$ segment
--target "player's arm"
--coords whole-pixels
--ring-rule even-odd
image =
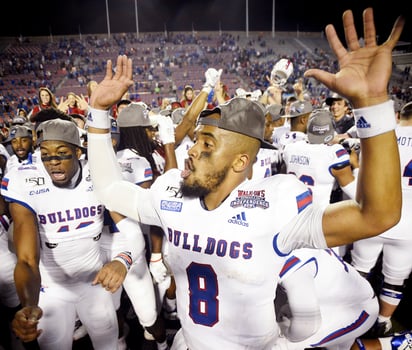
[[[14,277],[16,288],[21,304],[23,308],[17,312],[13,321],[13,329],[17,336],[24,341],[30,341],[36,339],[41,332],[37,327],[38,319],[42,316],[42,312],[38,305],[41,281],[41,277],[39,269],[40,245],[36,218],[32,211],[20,204],[13,202],[9,204],[9,208],[13,221],[13,239],[17,260],[14,272]]]
[[[143,197],[146,190],[132,183],[123,180],[120,167],[114,152],[110,132],[110,109],[115,103],[119,101],[133,83],[132,76],[132,60],[123,55],[117,58],[116,71],[114,74],[111,60],[107,61],[106,74],[102,82],[98,84],[90,98],[90,106],[87,118],[88,146],[88,157],[93,184],[95,193],[101,201],[109,210],[113,209],[125,216],[139,221],[138,207],[140,203],[148,203]]]
[[[376,45],[376,32],[373,17],[373,12],[370,7],[363,12],[365,47],[360,47],[352,12],[346,10],[343,16],[343,22],[348,50],[342,45],[332,25],[326,27],[327,38],[339,61],[340,71],[334,74],[316,69],[309,69],[304,76],[315,78],[332,90],[348,98],[353,106],[356,119],[362,128],[358,127],[363,158],[359,172],[357,192],[357,201],[344,201],[328,206],[323,216],[322,226],[327,245],[334,246],[350,243],[356,240],[378,235],[396,224],[400,220],[401,206],[401,193],[399,155],[394,129],[395,123],[393,104],[389,100],[387,88],[392,71],[392,52],[401,34],[404,24],[403,18],[398,18],[387,41],[380,46]]]
[[[347,166],[336,168],[332,168],[331,171],[332,174],[341,188],[348,197],[352,199],[355,199],[356,195],[356,187],[357,179],[354,175],[353,171],[350,164],[346,165]]]
[[[163,259],[163,254],[162,250],[163,246],[163,241],[164,233],[161,227],[151,225],[150,228],[151,252],[150,260],[149,264],[149,268],[155,282],[160,284],[166,278],[167,274],[167,268],[164,264]]]
[[[134,262],[142,256],[145,256],[145,243],[139,223],[116,212],[111,211],[110,215],[115,224],[118,231],[111,233],[112,237],[111,254],[111,261],[105,264],[96,275],[93,281],[93,284],[100,284],[107,290],[113,293],[117,291],[123,283],[129,270]]]
[[[209,94],[215,87],[219,83],[222,70],[217,70],[213,68],[208,68],[205,73],[205,82],[200,92],[195,98],[187,109],[180,123],[176,126],[175,131],[176,145],[179,145],[185,136],[191,132],[193,132],[198,116],[203,109],[207,106],[207,99]]]

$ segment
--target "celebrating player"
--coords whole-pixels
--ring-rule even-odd
[[[132,84],[132,61],[125,56],[118,56],[115,75],[109,60],[104,79],[92,94],[88,119],[88,155],[94,188],[99,197],[108,208],[145,223],[162,226],[168,243],[169,261],[176,280],[178,312],[182,327],[175,337],[172,349],[268,349],[276,344],[278,332],[273,305],[278,275],[288,253],[293,249],[302,246],[326,248],[377,235],[395,225],[400,218],[401,198],[399,155],[394,132],[395,124],[393,102],[388,99],[387,86],[392,67],[392,51],[403,29],[404,21],[401,17],[396,21],[391,34],[384,44],[377,46],[372,8],[367,8],[363,13],[365,47],[360,47],[351,10],[345,11],[343,18],[348,50],[342,45],[332,25],[325,27],[328,40],[339,61],[340,71],[336,74],[314,69],[306,70],[305,77],[313,77],[351,101],[358,125],[363,155],[356,201],[345,201],[322,208],[312,204],[310,192],[294,175],[276,175],[264,179],[248,180],[259,147],[272,147],[263,140],[264,126],[264,112],[258,103],[242,98],[235,98],[212,110],[206,110],[199,114],[194,146],[188,151],[188,159],[185,170],[172,169],[164,174],[147,190],[122,180],[112,147],[110,135],[109,109]]]

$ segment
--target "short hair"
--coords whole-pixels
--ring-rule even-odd
[[[35,130],[41,122],[48,120],[57,119],[61,119],[70,121],[76,124],[72,117],[62,111],[55,108],[48,108],[42,110],[35,115],[32,120],[35,124]]]
[[[409,102],[404,105],[403,106],[400,111],[400,117],[403,119],[411,119],[412,117],[412,101],[410,102]]]

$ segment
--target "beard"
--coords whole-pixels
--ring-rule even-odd
[[[216,190],[222,183],[225,179],[228,173],[229,168],[227,165],[223,170],[214,172],[206,176],[205,175],[205,180],[201,182],[197,179],[190,183],[185,179],[182,183],[181,188],[181,192],[184,197],[198,198],[202,198],[206,196],[210,193]]]

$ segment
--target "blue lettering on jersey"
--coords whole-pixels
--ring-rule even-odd
[[[215,255],[221,257],[225,257],[227,256],[233,259],[243,258],[243,259],[247,260],[252,258],[252,252],[253,244],[250,242],[243,242],[243,243],[236,241],[229,242],[222,239],[217,240],[209,236],[204,247],[199,245],[199,235],[191,235],[188,233],[168,228],[168,239],[170,243],[177,247],[181,247],[182,249],[209,255]]]
[[[397,141],[398,145],[403,146],[411,147],[412,145],[412,137],[399,136],[401,137],[397,137]]]
[[[292,154],[290,158],[289,163],[292,164],[309,165],[310,163],[310,157],[299,155],[294,155]]]
[[[241,213],[234,216],[227,221],[230,223],[235,224],[247,227],[250,225],[247,223],[246,216],[245,212],[241,212]]]
[[[60,223],[82,219],[86,218],[90,219],[94,217],[99,216],[102,214],[104,208],[102,204],[97,206],[93,206],[80,208],[68,209],[67,210],[44,214],[38,214],[39,223],[43,225],[48,224],[53,224]],[[89,221],[90,224],[92,221]]]
[[[29,191],[29,195],[32,196],[32,195],[36,195],[44,193],[46,193],[50,192],[49,188],[41,188],[43,189],[33,190]]]
[[[179,212],[181,212],[182,208],[182,203],[177,201],[172,201],[162,200],[160,204],[161,210]]]
[[[121,172],[124,172],[133,173],[133,169],[131,164],[130,162],[126,163],[127,162],[122,162],[120,163],[119,161],[120,169],[121,167]]]

